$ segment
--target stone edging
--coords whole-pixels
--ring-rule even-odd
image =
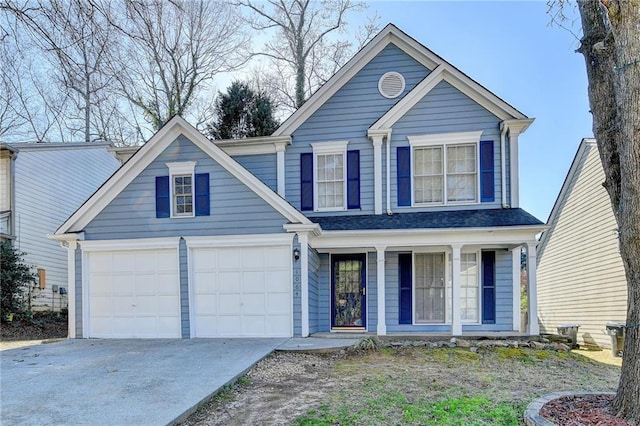
[[[550,422],[540,415],[540,411],[545,404],[561,397],[572,396],[603,395],[615,395],[615,392],[580,392],[565,391],[561,392],[557,392],[545,395],[535,400],[528,405],[524,415],[524,421],[527,426],[555,426],[555,423]]]

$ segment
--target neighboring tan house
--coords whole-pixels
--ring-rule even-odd
[[[49,310],[58,311],[68,306],[66,292],[68,283],[66,250],[57,242],[47,238],[47,234],[52,234],[68,216],[80,206],[120,165],[118,161],[107,149],[111,145],[96,143],[28,143],[4,144],[0,145],[0,240],[11,240],[14,247],[25,253],[24,262],[32,267],[38,278],[30,290],[31,308],[35,311]]]
[[[70,305],[70,337],[140,337],[155,338],[305,336],[319,332],[428,333],[452,335],[517,334],[520,329],[520,247],[528,246],[530,305],[535,316],[535,236],[546,228],[543,223],[518,207],[518,138],[533,121],[393,25],[387,26],[270,136],[240,140],[211,141],[180,117],[173,117],[51,236],[68,245],[70,291],[76,303]],[[538,334],[538,321],[531,321],[529,334]]]
[[[614,321],[624,323],[626,318],[627,288],[624,267],[619,253],[617,227],[609,197],[603,185],[605,177],[595,139],[583,139],[547,222],[550,228],[542,234],[538,250],[538,314],[542,332],[557,333],[557,324],[572,323],[579,325],[578,343],[603,347],[611,347],[611,339],[605,332],[607,322]]]

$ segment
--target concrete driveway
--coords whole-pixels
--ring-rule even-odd
[[[0,425],[75,425],[79,424],[140,425],[165,425],[180,418],[227,383],[240,375],[288,339],[200,339],[168,340],[72,340],[1,351],[1,408]]]

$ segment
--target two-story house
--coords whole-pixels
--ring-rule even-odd
[[[518,138],[533,121],[391,24],[387,26],[269,137],[235,140],[210,141],[180,117],[174,117],[118,170],[52,237],[68,244],[69,284],[75,304],[71,305],[71,337],[182,337],[307,336],[316,332],[431,333],[458,335],[498,332],[512,333],[520,331],[520,249],[528,247],[530,311],[535,315],[535,235],[544,229],[543,223],[518,207]],[[529,321],[529,334],[538,334],[536,316]]]
[[[23,143],[9,144],[1,143],[0,148],[0,241],[9,240],[15,248],[24,253],[23,261],[32,267],[37,280],[26,291],[33,311],[59,311],[67,308],[68,267],[66,250],[57,242],[47,238],[47,234],[51,234],[121,165],[109,151],[111,145],[102,143]]]

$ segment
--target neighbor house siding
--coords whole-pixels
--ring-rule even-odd
[[[9,151],[3,151],[0,152],[0,212],[11,210],[11,160]]]
[[[284,232],[283,225],[288,222],[281,214],[185,137],[180,136],[144,170],[104,209],[85,227],[85,235],[87,239],[114,239],[160,237],[279,233]],[[156,218],[155,205],[155,176],[168,176],[169,172],[166,162],[197,161],[194,173],[210,173],[210,215],[187,218]]]
[[[277,172],[276,153],[271,154],[247,155],[237,155],[233,157],[237,162],[248,170],[274,191],[277,191]]]
[[[318,311],[319,303],[319,282],[318,275],[319,277],[320,259],[318,253],[314,248],[308,248],[309,264],[309,273],[308,277],[309,295],[308,299],[309,301],[309,331],[311,334],[319,331]]]
[[[391,43],[339,90],[293,133],[293,144],[286,149],[286,199],[296,207],[300,209],[300,153],[313,152],[310,144],[332,141],[349,141],[347,150],[360,150],[361,208],[346,211],[317,213],[317,215],[356,214],[366,213],[371,215],[374,211],[373,188],[373,149],[371,141],[366,137],[366,130],[389,109],[428,75],[429,70]],[[388,71],[397,71],[405,77],[406,85],[402,95],[394,99],[386,99],[378,92],[378,82],[381,76]]]
[[[68,287],[67,250],[60,246],[59,242],[48,239],[47,235],[52,234],[121,164],[108,152],[106,145],[72,144],[68,146],[61,144],[35,144],[31,146],[21,143],[15,162],[15,230],[16,234],[15,247],[26,253],[24,259],[25,263],[45,270],[46,278],[46,288],[41,291],[37,290],[32,293],[32,310],[58,310],[67,306],[66,296],[51,292],[53,285]]]
[[[483,131],[480,140],[493,140],[494,152],[494,189],[495,201],[475,204],[470,208],[499,208],[501,204],[501,181],[500,134],[499,127],[500,119],[445,81],[442,81],[410,110],[393,125],[392,139],[390,154],[391,186],[391,208],[397,212],[410,211],[426,211],[436,209],[444,209],[443,205],[430,207],[399,207],[397,197],[397,148],[403,146],[409,146],[408,136],[477,131]],[[470,209],[469,204],[456,206],[451,204],[445,209]],[[383,180],[383,190],[386,191],[386,180]]]
[[[578,343],[610,347],[610,337],[604,333],[606,323],[610,321],[626,321],[627,291],[625,274],[618,247],[617,226],[606,190],[602,185],[605,179],[597,148],[594,142],[587,144],[577,161],[577,168],[570,181],[564,182],[565,197],[559,201],[558,213],[554,222],[549,224],[552,228],[543,236],[544,248],[540,255],[537,271],[538,275],[538,314],[542,332],[556,333],[558,323],[579,323]]]

